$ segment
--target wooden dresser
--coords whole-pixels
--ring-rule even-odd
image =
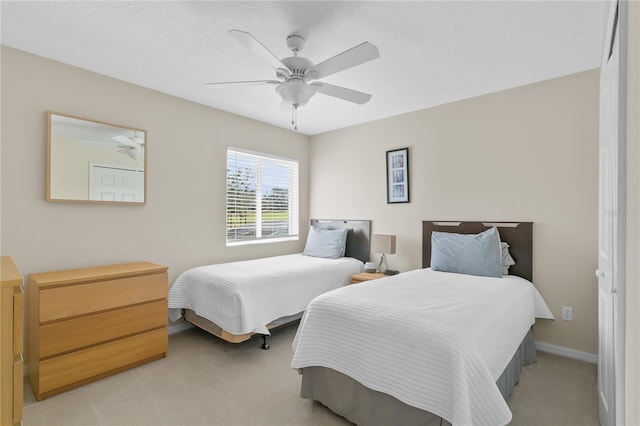
[[[168,282],[167,267],[145,262],[134,263],[70,270],[30,274],[27,295],[28,347],[27,355],[29,379],[37,401],[47,397],[147,362],[165,357],[168,349]]]
[[[24,323],[24,294],[22,289],[23,277],[13,262],[10,256],[1,256],[0,271],[0,393],[0,425],[4,426],[21,423],[23,408],[23,359]]]

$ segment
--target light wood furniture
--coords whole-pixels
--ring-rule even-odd
[[[386,277],[386,275],[382,273],[377,273],[362,272],[350,276],[350,284],[355,284]]]
[[[168,349],[168,284],[167,267],[147,262],[134,263],[33,274],[29,274],[28,297],[28,376],[37,401],[44,398],[142,364],[165,357]]]
[[[24,294],[22,288],[23,278],[10,256],[1,256],[0,271],[0,360],[0,388],[1,392],[0,413],[0,425],[21,424],[23,408],[23,356],[24,322]]]

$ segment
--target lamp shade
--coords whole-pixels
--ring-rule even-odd
[[[371,250],[373,253],[394,254],[396,253],[396,235],[373,234],[371,242]]]

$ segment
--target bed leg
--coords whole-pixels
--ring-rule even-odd
[[[267,350],[270,349],[269,345],[267,341],[267,335],[262,335],[263,342],[261,346],[261,347],[263,350]]]

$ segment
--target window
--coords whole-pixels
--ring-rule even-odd
[[[239,245],[260,242],[268,242],[298,239],[298,161],[285,159],[229,148],[227,152],[227,192],[226,237],[227,245]]]

